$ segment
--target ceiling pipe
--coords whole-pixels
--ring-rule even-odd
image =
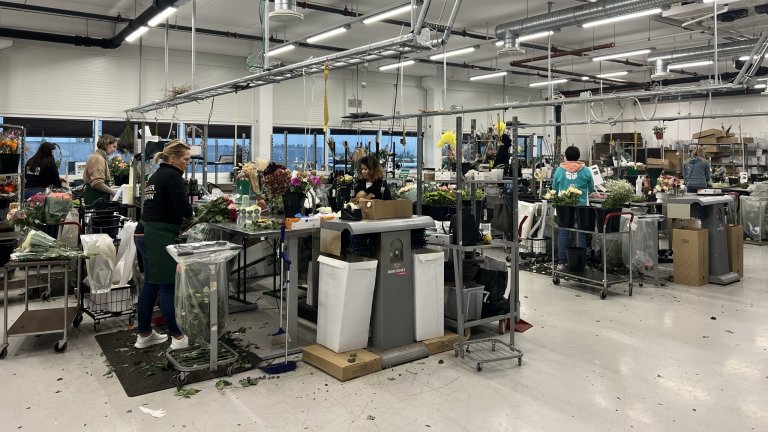
[[[628,84],[643,85],[640,83],[629,83],[626,81],[618,80],[610,78],[600,78],[594,75],[588,74],[579,73],[568,71],[556,69],[551,69],[552,74],[557,74],[578,77],[580,78],[585,76],[597,81],[600,81],[618,83],[623,85]],[[544,72],[548,72],[548,68],[524,64],[519,65],[512,65],[516,67]]]
[[[647,63],[655,63],[658,58],[667,62],[712,56],[715,51],[714,46],[709,45],[705,46],[659,52],[655,52],[648,55]],[[722,56],[745,54],[750,52],[757,42],[756,38],[745,41],[732,42],[718,45],[717,50],[718,54]]]
[[[667,6],[679,2],[679,0],[602,0],[595,2],[577,6],[501,24],[495,27],[495,32],[497,39],[502,40],[508,31],[517,36],[521,36],[548,30],[557,30],[566,27],[573,26],[600,19],[624,15],[640,11]]]
[[[616,44],[612,43],[607,43],[605,44],[597,45],[590,47],[563,51],[553,52],[550,56],[544,55],[510,62],[510,66],[517,66],[517,65],[546,60],[549,58],[556,58],[566,56],[578,56],[585,53],[603,49],[613,48]]]
[[[0,1],[0,8],[4,8],[14,10],[35,12],[44,14],[88,19],[102,21],[121,23],[130,21],[128,19],[124,18],[119,15],[115,16],[103,15],[69,10],[25,4],[21,4],[4,1]]]

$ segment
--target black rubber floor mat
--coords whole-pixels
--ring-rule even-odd
[[[129,398],[158,391],[175,388],[177,384],[175,378],[178,372],[168,368],[165,353],[171,342],[167,342],[142,349],[136,349],[133,345],[136,340],[136,331],[124,330],[111,333],[95,335],[105,357],[106,371],[105,376],[112,374],[116,376]],[[249,351],[239,343],[240,339],[228,332],[222,338],[227,344],[238,352],[239,356],[234,373],[239,373],[255,368],[262,360],[259,356]],[[213,373],[207,369],[191,372],[187,377],[187,384],[214,379],[226,376],[227,367],[223,366]]]

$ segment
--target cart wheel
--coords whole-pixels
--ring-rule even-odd
[[[464,330],[464,337],[465,339],[469,339],[471,335],[471,328],[467,328],[465,329]]]
[[[482,371],[483,367],[482,363],[478,363],[476,366],[476,370],[479,372]]]
[[[5,348],[2,349],[2,351],[0,351],[0,360],[5,359],[7,355],[8,351],[6,346]]]
[[[134,314],[130,314],[128,318],[128,321],[129,325],[132,325],[134,320]]]
[[[495,351],[496,343],[497,342],[491,342],[491,351]]]
[[[560,278],[556,276],[555,275],[552,279],[553,284],[558,285],[560,284]]]
[[[50,298],[50,292],[46,291],[41,293],[40,298],[43,301],[48,301]]]
[[[78,327],[81,323],[83,321],[83,317],[82,313],[77,313],[72,322],[73,327]]]
[[[67,342],[61,343],[61,341],[59,341],[55,343],[54,347],[54,351],[58,353],[62,353],[66,351],[67,347]]]
[[[181,385],[185,385],[187,382],[187,374],[183,372],[181,372],[176,376],[176,380],[177,384]]]
[[[94,333],[98,333],[98,329],[99,323],[98,321],[94,321]]]
[[[601,291],[600,295],[600,299],[603,300],[605,300],[607,297],[607,292],[605,291]]]
[[[234,371],[234,364],[230,364],[227,368],[227,372],[226,370],[227,376],[231,377],[233,375]]]
[[[643,283],[641,282],[639,282],[638,285],[639,287],[643,287]]]

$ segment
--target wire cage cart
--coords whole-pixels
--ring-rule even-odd
[[[122,208],[122,203],[115,201],[106,201],[99,199],[91,205],[82,205],[78,207],[79,218],[83,233],[88,234],[93,234],[102,233],[107,234],[114,240],[123,224],[123,218],[119,213]]]
[[[56,260],[30,261],[10,261],[0,269],[4,274],[4,331],[0,354],[0,359],[4,359],[7,355],[8,340],[9,336],[23,336],[56,333],[63,333],[62,339],[56,342],[53,348],[58,353],[64,352],[67,348],[68,327],[70,323],[74,326],[78,325],[78,307],[69,304],[69,272],[76,267],[78,281],[80,277],[80,259],[58,259]],[[51,275],[57,272],[64,273],[64,305],[60,307],[30,310],[28,293],[29,285],[29,280],[28,276],[31,268],[45,268],[47,272],[47,288],[50,293]],[[24,310],[11,327],[8,326],[8,274],[9,270],[17,270],[24,271],[25,275],[24,285],[25,299]],[[76,296],[79,288],[77,284],[74,284]]]
[[[613,228],[611,222],[620,222],[621,216],[629,216],[631,226],[634,219],[634,212],[613,212],[605,215],[604,219],[597,224],[599,229],[587,226],[582,229],[567,227],[556,227],[552,223],[552,239],[557,235],[557,230],[565,230],[572,232],[591,234],[601,234],[602,250],[601,248],[602,267],[601,271],[596,271],[586,267],[581,271],[557,270],[557,248],[552,247],[552,280],[555,285],[560,285],[561,277],[573,280],[601,288],[600,295],[601,300],[607,299],[608,287],[621,283],[628,282],[628,295],[632,297],[633,287],[633,268],[630,264],[628,277],[608,273],[607,236],[628,236],[629,250],[633,250],[632,235],[632,229],[622,230]]]
[[[180,371],[176,378],[178,384],[186,384],[188,373],[207,368],[214,372],[220,366],[227,366],[227,374],[232,376],[238,356],[235,350],[219,340],[225,329],[228,312],[228,286],[227,261],[236,256],[242,248],[238,245],[224,241],[208,241],[167,246],[168,253],[180,264],[176,276],[176,296],[175,305],[177,322],[190,340],[190,346],[182,349],[169,349],[166,353],[169,367]]]
[[[112,318],[127,316],[129,325],[133,324],[136,312],[135,308],[137,291],[136,287],[132,284],[123,286],[115,287],[105,292],[92,292],[88,286],[81,288],[79,320],[81,322],[83,313],[91,317],[93,321],[94,331],[98,333],[98,328],[101,321]]]

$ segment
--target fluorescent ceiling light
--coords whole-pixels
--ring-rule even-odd
[[[551,83],[551,84],[555,85],[556,84],[560,84],[568,82],[568,80],[566,79],[555,79],[551,81],[546,81],[534,82],[529,84],[529,87],[541,87],[546,86]]]
[[[347,66],[348,64],[344,62],[338,62],[331,65],[334,67],[340,67]]]
[[[361,59],[355,58],[351,58],[353,59],[346,60],[350,63],[354,63],[352,64],[363,62],[363,60]]]
[[[758,84],[753,86],[754,89],[764,89],[768,86],[765,84]]]
[[[542,31],[544,32],[535,33],[527,35],[521,36],[517,39],[521,42],[540,38],[549,36],[555,33],[553,32],[555,31]],[[503,40],[502,43],[503,45]]]
[[[741,56],[743,57],[739,57],[738,60],[743,61],[745,61],[749,59],[749,56]],[[765,58],[768,58],[768,54],[767,55],[766,53]],[[754,59],[757,59],[757,56],[755,56]]]
[[[149,20],[147,24],[151,27],[154,27],[164,21],[170,16],[176,12],[178,8],[172,7],[168,7]]]
[[[363,20],[363,24],[368,24],[380,21],[405,12],[411,10],[412,6],[410,5],[405,5],[370,17]]]
[[[504,76],[508,74],[508,72],[504,71],[498,71],[500,72],[495,72],[483,75],[472,76],[468,78],[470,79],[468,80],[473,81],[487,79]]]
[[[590,77],[586,76],[582,76],[581,79],[582,81],[586,81],[591,79]]]
[[[737,1],[739,0],[732,0],[724,1],[726,0],[721,0],[720,3],[732,3]],[[703,0],[703,3],[711,3],[715,0]]]
[[[768,81],[768,78],[764,78],[766,77],[762,78],[757,78],[756,81]]]
[[[634,56],[647,54],[652,51],[649,49],[642,49],[638,50],[620,53],[611,54],[592,58],[592,61],[600,61],[612,59],[630,57]]]
[[[618,16],[590,22],[581,25],[584,28],[588,28],[611,23],[638,18],[651,15],[659,14],[663,11],[659,8],[655,8],[649,10],[641,11],[625,15]]]
[[[130,43],[134,41],[140,37],[149,30],[149,27],[145,26],[141,26],[141,27],[137,29],[126,37],[125,40],[126,42]]]
[[[596,75],[599,78],[608,78],[612,77],[623,76],[629,74],[629,72],[627,71],[616,71],[618,72],[613,72]]]
[[[415,63],[415,61],[413,60],[407,60],[402,62],[384,65],[379,67],[378,70],[382,71],[411,65]]]
[[[675,69],[679,69],[691,67],[704,66],[713,64],[713,60],[703,60],[701,61],[697,61],[682,63],[672,64],[668,65],[668,69],[670,70]]]
[[[429,57],[430,60],[435,60],[456,56],[473,52],[476,50],[476,46],[472,46],[444,53],[436,54]]]
[[[289,44],[274,49],[268,52],[269,56],[276,56],[291,50],[297,47],[293,44]]]
[[[319,34],[308,38],[306,40],[307,43],[315,43],[322,40],[344,33],[348,30],[348,26],[343,26]]]
[[[502,46],[504,43],[504,41],[497,41],[495,44],[495,46]]]

